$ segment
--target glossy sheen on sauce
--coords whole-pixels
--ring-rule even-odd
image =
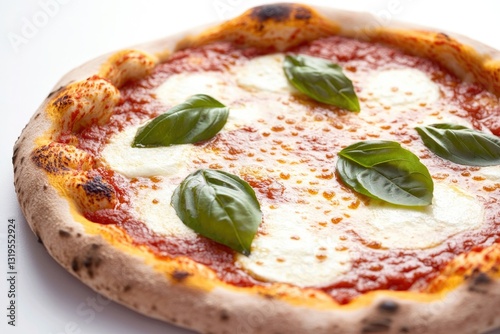
[[[315,205],[300,196],[301,191],[331,203],[332,209],[338,201],[346,202],[354,210],[366,199],[358,196],[342,186],[335,173],[336,152],[353,141],[380,139],[382,133],[404,144],[411,144],[413,150],[428,168],[436,181],[445,180],[474,191],[485,209],[485,222],[480,229],[460,233],[434,248],[420,250],[384,249],[379,243],[367,241],[349,225],[349,217],[335,215],[334,210],[325,210],[325,220],[316,222],[319,228],[325,224],[333,224],[338,227],[340,240],[350,240],[351,268],[347,273],[322,289],[343,305],[364,292],[381,289],[398,290],[423,289],[449,261],[462,252],[478,250],[500,241],[500,184],[485,183],[477,168],[452,164],[437,158],[427,151],[412,128],[423,114],[410,109],[398,114],[397,121],[388,122],[391,107],[368,103],[361,112],[370,114],[373,118],[368,127],[360,127],[352,113],[317,103],[299,95],[295,95],[279,103],[301,103],[308,108],[303,122],[318,124],[314,133],[300,121],[285,114],[276,114],[274,118],[261,120],[254,126],[246,126],[230,132],[221,133],[212,140],[201,144],[209,154],[222,157],[216,161],[198,159],[190,163],[202,168],[232,170],[239,164],[258,165],[280,177],[269,177],[264,174],[249,172],[241,176],[255,189],[259,199],[269,204]],[[425,104],[418,106],[437,120],[441,111],[462,118],[479,129],[487,129],[500,136],[500,110],[498,99],[477,85],[463,83],[431,61],[407,55],[388,47],[337,37],[332,37],[304,45],[288,52],[302,53],[329,59],[343,66],[346,75],[353,78],[354,84],[362,102],[370,101],[370,96],[359,87],[372,71],[407,68],[415,68],[426,73],[439,85],[441,97],[440,109],[427,110]],[[133,124],[139,124],[165,111],[165,106],[156,99],[154,90],[170,76],[177,73],[201,71],[221,71],[267,52],[254,49],[239,50],[227,44],[218,44],[191,50],[178,51],[164,64],[159,65],[150,77],[121,88],[121,99],[108,125],[89,127],[79,135],[79,147],[99,158],[108,137]],[[187,256],[212,268],[223,281],[240,286],[264,284],[234,264],[234,252],[200,236],[195,241],[157,235],[129,213],[131,193],[139,187],[155,188],[156,178],[126,178],[116,173],[100,169],[104,178],[113,184],[119,194],[120,204],[116,209],[84,213],[89,220],[104,224],[116,224],[124,229],[138,245],[146,245],[160,257]],[[295,176],[295,196],[285,195],[283,181],[294,177],[288,172],[296,162],[302,164],[308,176],[302,180]],[[325,189],[325,182],[336,186]]]

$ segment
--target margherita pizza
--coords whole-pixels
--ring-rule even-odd
[[[479,333],[500,325],[500,62],[443,33],[385,28],[358,30],[352,25],[357,19],[296,4],[279,4],[254,8],[241,16],[181,40],[172,38],[98,59],[67,75],[30,121],[14,148],[15,187],[27,222],[51,255],[72,274],[100,293],[143,314],[204,333]]]

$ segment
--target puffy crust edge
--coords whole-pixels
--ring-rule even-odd
[[[71,273],[86,284],[104,295],[146,315],[205,333],[249,333],[303,332],[328,333],[335,331],[342,333],[376,332],[393,333],[471,333],[500,326],[500,319],[496,313],[491,311],[500,309],[500,271],[498,258],[487,272],[474,271],[462,282],[457,282],[458,288],[429,297],[424,295],[418,300],[404,293],[378,292],[371,294],[366,302],[350,307],[332,307],[312,308],[291,303],[251,290],[245,291],[224,286],[208,287],[197,285],[190,272],[192,264],[183,264],[182,259],[169,268],[159,268],[151,257],[144,258],[132,250],[114,245],[101,235],[96,234],[97,230],[105,235],[110,232],[104,229],[91,230],[73,214],[75,208],[53,186],[46,172],[36,166],[30,156],[33,150],[39,147],[39,140],[53,130],[53,121],[45,112],[53,97],[49,97],[32,118],[15,145],[13,159],[16,190],[21,207],[32,230],[43,243],[52,257]],[[60,83],[64,85],[74,79],[80,79],[83,74],[92,75],[102,62],[102,57],[69,74]],[[238,21],[257,22],[255,17],[249,16],[249,12],[231,23],[236,26]],[[209,33],[215,38],[217,29],[222,32],[228,27],[223,25]],[[291,6],[292,12],[297,10],[297,5],[277,5]],[[291,23],[285,19],[277,22]],[[329,24],[328,29],[336,26]]]
[[[478,82],[500,97],[500,52],[466,37],[451,33],[433,31],[424,27],[413,26],[397,22],[382,27],[374,16],[364,13],[357,13],[322,7],[309,7],[297,4],[280,4],[260,6],[249,10],[240,17],[204,31],[200,34],[188,37],[178,43],[177,48],[183,48],[197,46],[223,40],[247,46],[259,45],[280,51],[313,39],[319,38],[332,34],[336,34],[391,45],[403,50],[407,53],[433,59],[456,75],[465,80]],[[273,33],[279,30],[279,34]],[[283,25],[288,26],[283,29]]]

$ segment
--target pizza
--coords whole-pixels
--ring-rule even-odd
[[[478,333],[500,327],[500,63],[486,46],[465,44],[445,33],[385,27],[358,30],[358,16],[296,4],[275,4],[253,8],[241,16],[192,34],[169,38],[98,58],[66,75],[33,116],[15,145],[13,158],[16,192],[28,224],[53,258],[84,283],[100,293],[148,316],[203,333]]]

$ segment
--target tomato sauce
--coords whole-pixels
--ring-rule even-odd
[[[351,237],[359,240],[359,247],[352,249],[352,266],[350,270],[328,286],[320,288],[344,305],[363,293],[380,289],[395,290],[424,289],[454,257],[461,253],[480,250],[500,241],[500,187],[491,187],[485,190],[489,195],[480,199],[485,208],[485,222],[480,229],[460,233],[437,247],[419,250],[394,250],[382,249],[376,244],[367,244],[352,231],[346,230]],[[500,135],[500,106],[492,95],[476,84],[464,84],[460,80],[432,61],[412,56],[386,46],[338,37],[331,37],[300,46],[290,51],[329,59],[343,66],[347,73],[352,73],[395,66],[416,68],[430,75],[434,81],[440,84],[441,92],[455,115],[468,119],[478,129],[488,129],[496,135]],[[139,81],[130,83],[121,89],[121,100],[108,124],[101,126],[91,126],[78,135],[78,146],[99,158],[108,137],[133,124],[139,124],[166,111],[164,106],[155,99],[154,90],[170,76],[177,73],[201,71],[223,71],[229,67],[267,52],[252,48],[242,50],[225,43],[175,52],[166,62],[157,66],[151,75]],[[106,180],[113,185],[119,194],[119,205],[115,208],[85,214],[88,219],[100,224],[116,224],[129,234],[137,245],[145,245],[159,257],[171,258],[186,256],[213,269],[221,280],[239,286],[267,284],[254,278],[235,264],[233,250],[200,236],[195,241],[157,235],[129,214],[130,196],[126,195],[141,183],[152,184],[151,180],[129,180],[119,175],[101,170]],[[312,101],[306,100],[318,121],[329,117],[332,127],[323,129],[322,133],[305,133],[301,124],[280,114],[270,125],[270,131],[259,133],[250,127],[216,138],[209,146],[225,155],[228,164],[242,155],[262,162],[272,155],[274,150],[287,151],[287,139],[297,138],[298,154],[306,164],[310,161],[331,161],[334,157],[330,150],[330,146],[342,147],[345,138],[354,136],[357,131],[347,124],[334,121],[334,116],[341,116],[346,111],[336,110],[333,116],[331,110]],[[278,179],[248,177],[247,181],[262,197],[279,202],[284,191]],[[458,179],[453,182],[481,182],[473,179],[470,172],[474,168],[433,161],[439,167],[462,176],[465,180]],[[396,133],[401,142],[410,142],[418,139],[406,130],[404,119],[398,125],[381,125],[382,130]],[[320,180],[330,180],[337,177],[333,168],[319,168],[309,165],[310,171]],[[253,142],[265,137],[274,138],[270,146],[253,147]],[[290,177],[286,172],[286,163],[283,159],[284,171],[279,175],[284,181]],[[335,192],[322,192],[321,196],[327,199],[335,197]],[[359,140],[378,138],[368,133],[360,136]],[[331,223],[341,224],[343,218],[331,218]],[[317,190],[312,183],[309,192],[313,195]],[[359,204],[359,200],[352,203],[355,208]],[[432,159],[423,155],[421,159]],[[207,165],[211,168],[222,167]]]

